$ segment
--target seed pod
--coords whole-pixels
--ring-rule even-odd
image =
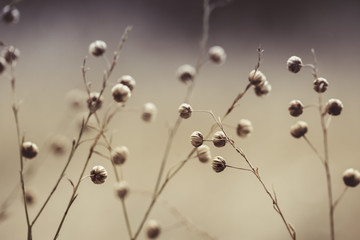
[[[303,112],[303,107],[304,107],[301,101],[299,100],[292,100],[289,105],[290,105],[288,109],[291,116],[297,117],[301,115]]]
[[[6,67],[6,60],[2,57],[0,55],[0,74],[1,74],[5,71]]]
[[[2,12],[3,12],[1,17],[3,22],[5,22],[7,24],[14,24],[18,22],[19,22],[20,18],[20,13],[18,9],[14,6],[7,5],[3,8]]]
[[[4,57],[5,61],[9,64],[12,65],[10,64],[16,63],[16,62],[18,59],[20,55],[20,53],[19,49],[18,49],[13,46],[9,46],[5,52]]]
[[[160,234],[161,232],[161,227],[159,223],[155,220],[152,219],[147,222],[146,233],[148,238],[153,239],[157,238]]]
[[[343,106],[342,102],[338,99],[330,99],[327,104],[326,107],[326,112],[331,115],[335,116],[340,115],[343,108]]]
[[[157,112],[157,110],[156,106],[152,103],[145,103],[143,107],[143,111],[141,116],[142,118],[145,122],[149,122],[156,118],[155,117]]]
[[[124,75],[122,76],[118,79],[118,83],[120,83],[126,85],[132,92],[135,87],[136,83],[136,82],[132,76],[128,75]]]
[[[320,77],[316,79],[315,79],[313,83],[313,88],[316,92],[321,93],[325,92],[327,90],[328,86],[328,81],[324,78]]]
[[[203,134],[201,132],[197,131],[196,131],[192,133],[191,136],[191,143],[194,147],[198,147],[202,145],[203,143]]]
[[[124,85],[125,84],[118,83],[111,89],[113,98],[116,102],[123,103],[127,101],[131,96],[131,91],[128,86]]]
[[[181,118],[188,119],[188,118],[192,116],[191,115],[193,111],[192,107],[188,104],[186,103],[184,103],[180,105],[178,109]]]
[[[212,143],[213,141],[214,146],[218,147],[222,147],[226,145],[226,137],[223,131],[220,131],[216,132],[213,136]]]
[[[359,171],[352,168],[348,168],[350,169],[345,170],[343,174],[343,180],[346,186],[351,187],[356,187],[360,182],[360,173]]]
[[[100,93],[96,92],[91,92],[87,101],[88,106],[89,110],[94,112],[99,109],[101,108],[103,101],[103,96],[100,96]]]
[[[197,152],[197,156],[200,162],[204,163],[208,162],[211,158],[211,154],[210,149],[207,145],[203,145],[199,146],[196,150]]]
[[[259,86],[263,84],[266,80],[266,78],[264,74],[259,70],[255,71],[256,70],[252,70],[249,74],[249,77],[248,78],[251,84],[255,86]]]
[[[194,80],[196,74],[196,70],[193,66],[187,64],[180,66],[177,70],[176,75],[179,80],[186,84],[187,83]]]
[[[254,90],[256,95],[262,97],[260,96],[264,96],[268,94],[269,94],[272,88],[268,81],[264,81],[263,84],[255,86]]]
[[[70,142],[65,136],[61,135],[57,135],[51,140],[50,145],[50,151],[55,155],[60,156],[66,153],[68,143],[70,143]]]
[[[291,126],[290,131],[292,136],[296,138],[299,138],[303,136],[307,133],[308,127],[307,123],[303,121],[298,121],[297,123]]]
[[[294,56],[290,57],[287,61],[287,66],[289,71],[294,73],[298,73],[301,70],[302,66],[302,62],[301,58],[300,58],[296,56]]]
[[[226,162],[224,158],[220,156],[216,156],[213,160],[212,165],[213,170],[218,173],[223,171],[226,167]]]
[[[120,146],[113,149],[113,150],[111,154],[111,160],[112,160],[114,164],[119,165],[123,164],[127,159],[129,155],[129,151],[127,147],[125,146]]]
[[[237,127],[237,135],[240,137],[246,137],[250,135],[253,130],[252,123],[247,119],[242,119],[238,122]]]
[[[130,190],[129,187],[128,183],[126,181],[122,180],[122,181],[115,183],[114,188],[115,188],[115,192],[116,196],[120,198],[121,199],[126,199],[124,198],[128,196]]]
[[[36,195],[34,191],[30,189],[26,189],[25,194],[25,200],[28,205],[34,205],[36,201]]]
[[[209,57],[209,58],[213,63],[221,65],[224,64],[224,63],[226,59],[226,54],[223,48],[219,46],[214,46],[210,48],[208,53]]]
[[[93,183],[97,184],[101,184],[104,183],[107,177],[107,172],[103,166],[94,166],[90,173],[90,177]]]
[[[97,40],[93,42],[89,45],[89,53],[96,57],[102,56],[105,52],[107,48],[107,46],[105,42],[101,40]]]
[[[36,144],[35,144],[31,142],[23,142],[21,149],[22,156],[26,158],[31,159],[35,157],[38,154],[39,150]]]

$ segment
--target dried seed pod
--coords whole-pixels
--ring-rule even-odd
[[[50,151],[55,155],[61,156],[61,155],[65,154],[66,150],[67,150],[67,146],[70,141],[64,136],[62,135],[58,135],[54,137],[53,138],[50,143]]]
[[[93,42],[89,45],[89,53],[96,57],[102,56],[105,52],[107,48],[107,46],[105,42],[101,40],[97,40]]]
[[[159,223],[155,220],[152,219],[147,222],[146,231],[147,237],[151,239],[155,239],[156,238],[160,235],[161,231],[161,227]]]
[[[180,117],[186,119],[190,117],[191,117],[191,115],[193,111],[192,107],[188,104],[186,103],[184,103],[180,105],[178,109],[179,113],[180,113]]]
[[[343,180],[346,186],[351,187],[356,187],[360,182],[360,173],[359,171],[352,168],[348,168],[350,169],[345,170],[343,174]]]
[[[316,92],[321,93],[325,92],[327,90],[328,86],[329,85],[327,80],[324,78],[320,77],[316,79],[315,79],[313,83],[313,88]]]
[[[197,156],[200,162],[205,163],[211,160],[211,155],[210,148],[206,145],[203,145],[199,146],[196,150],[197,152]]]
[[[226,167],[226,162],[224,158],[220,156],[216,156],[213,160],[212,165],[213,170],[218,173],[223,171]]]
[[[196,70],[193,66],[187,64],[180,66],[177,70],[176,75],[179,80],[186,84],[187,83],[194,80],[196,74]]]
[[[249,74],[249,77],[248,78],[251,84],[255,86],[259,86],[263,84],[266,80],[266,76],[259,70],[255,71],[256,70],[252,70]]]
[[[94,112],[99,109],[101,108],[103,101],[103,96],[100,96],[100,93],[96,92],[91,92],[88,99],[87,98],[87,102],[89,110]]]
[[[4,54],[4,58],[7,63],[10,64],[16,63],[16,62],[18,59],[20,55],[20,53],[19,49],[18,49],[13,46],[9,46],[6,50]]]
[[[132,76],[128,75],[124,75],[120,77],[117,81],[122,84],[126,85],[132,92],[135,87],[136,83],[136,82]]]
[[[289,105],[290,105],[288,109],[291,116],[297,117],[301,115],[303,112],[303,107],[304,107],[301,101],[299,100],[292,100]]]
[[[5,71],[6,67],[6,60],[2,57],[0,55],[0,74],[1,74]]]
[[[191,136],[191,143],[194,147],[198,147],[202,145],[203,143],[203,134],[201,132],[197,131],[196,131],[192,133]]]
[[[343,106],[342,102],[338,99],[330,99],[327,103],[326,108],[326,112],[331,115],[335,116],[340,115],[343,108]]]
[[[220,131],[216,132],[213,136],[212,143],[213,141],[214,146],[218,147],[222,147],[226,145],[226,141],[227,143],[226,137],[223,131]]]
[[[294,56],[290,57],[287,61],[287,66],[289,71],[294,73],[298,73],[301,69],[303,64],[302,65],[302,61],[301,58],[297,57],[298,56]]]
[[[36,200],[36,195],[34,191],[30,189],[26,189],[25,194],[25,200],[28,205],[30,205],[30,206],[35,204]]]
[[[221,46],[214,46],[210,48],[208,53],[209,57],[209,58],[212,62],[220,65],[224,63],[226,59],[226,54],[224,50]]]
[[[297,123],[291,126],[290,131],[292,136],[296,138],[299,138],[303,136],[307,133],[308,127],[307,123],[303,121],[298,121]]]
[[[127,147],[125,146],[120,146],[115,148],[114,148],[111,154],[111,160],[112,160],[114,164],[119,165],[123,164],[127,159],[129,155],[129,151]]]
[[[107,173],[106,169],[102,166],[94,166],[92,170],[90,172],[90,177],[93,183],[97,184],[101,184],[104,183],[107,177]]]
[[[270,93],[270,92],[272,88],[268,81],[264,81],[263,84],[255,86],[254,90],[256,95],[259,96],[264,96]]]
[[[115,192],[116,196],[120,198],[121,199],[126,199],[124,198],[128,196],[130,190],[129,187],[128,183],[126,181],[122,180],[122,181],[115,183],[114,188],[115,188]]]
[[[149,122],[155,119],[156,113],[157,115],[157,110],[156,106],[152,103],[145,103],[143,107],[143,111],[141,117],[145,122]]]
[[[112,93],[113,98],[116,102],[123,103],[127,101],[131,96],[131,91],[128,86],[124,85],[125,84],[118,83],[113,87],[111,91]]]
[[[7,24],[14,24],[18,22],[19,22],[20,18],[20,11],[14,6],[7,5],[3,8],[2,12],[3,12],[1,17],[3,22],[5,22]]]
[[[24,142],[22,143],[21,152],[23,157],[30,159],[34,158],[37,154],[38,154],[39,150],[36,144],[35,144],[31,142]]]
[[[253,130],[252,124],[250,120],[246,119],[240,119],[240,120],[237,125],[237,135],[240,137],[246,137],[250,135]]]

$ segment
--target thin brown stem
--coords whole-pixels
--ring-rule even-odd
[[[343,191],[340,195],[334,202],[333,205],[334,210],[338,204],[343,197],[347,191],[348,187],[346,185]]]

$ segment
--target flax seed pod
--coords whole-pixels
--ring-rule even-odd
[[[0,76],[6,69],[6,62],[4,58],[0,56]]]
[[[94,112],[99,109],[100,109],[103,103],[103,96],[100,96],[100,93],[96,92],[92,92],[89,94],[89,98],[87,100],[88,107],[90,111]]]
[[[327,103],[326,108],[326,112],[330,115],[336,116],[340,115],[343,108],[343,106],[342,102],[338,99],[330,99]]]
[[[107,46],[105,42],[101,40],[97,40],[93,42],[89,45],[89,53],[96,57],[99,57],[103,55],[107,49]]]
[[[301,70],[302,66],[302,62],[301,58],[300,58],[296,56],[294,56],[290,57],[287,61],[287,66],[289,71],[294,73],[298,73]]]
[[[94,166],[92,170],[90,172],[90,177],[93,183],[97,184],[101,184],[104,183],[107,177],[107,173],[106,169],[102,166]]]
[[[191,136],[191,143],[194,147],[198,147],[202,145],[203,143],[203,134],[201,132],[197,131],[196,131],[192,133]]]
[[[12,64],[16,63],[20,55],[20,53],[19,49],[18,49],[13,46],[9,46],[6,50],[3,57],[4,57],[4,58],[7,63],[11,65]]]
[[[260,85],[255,86],[254,90],[256,95],[260,97],[265,96],[269,94],[272,88],[268,81],[267,80],[265,81]]]
[[[343,180],[346,186],[351,187],[356,187],[360,182],[360,173],[359,171],[352,168],[348,168],[350,169],[345,170],[343,174]]]
[[[212,143],[213,141],[214,146],[218,147],[222,147],[226,145],[226,137],[223,131],[220,131],[216,132],[213,136]]]
[[[226,162],[224,158],[220,156],[216,156],[213,160],[212,165],[212,169],[216,172],[218,173],[223,171],[226,167]]]
[[[145,122],[149,122],[154,120],[156,116],[157,112],[157,110],[156,106],[152,103],[145,103],[143,107],[143,111],[141,117]]]
[[[114,148],[111,154],[111,159],[114,164],[119,165],[123,164],[127,159],[129,155],[129,151],[127,147],[125,146],[121,146]]]
[[[195,77],[196,73],[196,69],[192,66],[188,64],[186,64],[181,66],[177,69],[176,74],[177,78],[182,82],[186,84],[189,82],[193,81]]]
[[[119,103],[123,103],[127,101],[131,96],[131,91],[128,86],[125,85],[121,83],[117,83],[112,89],[111,91],[114,100]]]
[[[200,162],[205,163],[211,160],[211,155],[210,148],[206,145],[203,145],[199,146],[196,150],[197,152],[197,156]]]
[[[307,123],[303,121],[298,121],[297,123],[291,126],[290,131],[291,135],[296,138],[299,138],[303,136],[307,133],[308,127]]]
[[[246,137],[250,135],[253,130],[252,124],[250,120],[246,119],[240,119],[240,120],[237,125],[237,135],[240,137]]]
[[[186,103],[184,103],[180,105],[178,109],[179,113],[181,118],[185,119],[189,119],[187,118],[191,117],[193,111],[192,107],[188,104]]]
[[[255,71],[256,70],[252,70],[249,74],[249,77],[248,78],[250,83],[255,86],[259,86],[263,84],[266,80],[266,76],[259,70]]]
[[[288,108],[290,115],[296,117],[300,116],[303,112],[303,107],[304,107],[301,101],[299,100],[292,100],[289,105],[289,108]]]
[[[313,83],[313,88],[316,92],[321,93],[325,92],[327,90],[328,86],[329,85],[327,80],[324,78],[320,77],[316,79],[315,79]]]
[[[19,22],[20,18],[20,11],[14,6],[7,5],[3,8],[2,12],[2,16],[1,17],[3,22],[7,24],[14,24],[18,22]]]
[[[146,234],[148,238],[153,239],[157,238],[160,235],[161,231],[161,227],[157,220],[152,219],[147,222],[146,230]]]
[[[122,76],[118,79],[118,83],[124,84],[125,85],[129,88],[131,92],[133,91],[136,85],[136,82],[132,76],[128,75],[124,75]]]
[[[128,195],[130,190],[129,187],[128,183],[126,181],[122,180],[122,181],[115,183],[114,188],[115,188],[115,192],[116,196],[120,198],[121,199],[125,199]]]
[[[28,141],[29,142],[23,142],[21,148],[21,150],[22,156],[28,159],[32,159],[32,158],[36,157],[39,151],[39,150],[36,144],[33,143]]]
[[[224,49],[220,46],[214,46],[210,48],[208,53],[209,57],[209,58],[213,63],[221,65],[225,63],[226,58],[226,54]]]

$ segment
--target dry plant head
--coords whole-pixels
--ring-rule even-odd
[[[32,159],[32,158],[36,157],[39,152],[39,149],[36,144],[28,141],[22,143],[21,150],[22,156],[28,159]]]
[[[190,118],[192,114],[193,110],[191,106],[189,104],[185,103],[184,103],[179,106],[178,111],[180,115],[181,118],[186,119]]]
[[[146,234],[149,239],[154,239],[158,238],[161,232],[161,227],[157,220],[151,219],[147,222],[146,230]]]
[[[91,112],[95,112],[96,110],[100,109],[103,103],[103,97],[102,95],[101,97],[99,92],[91,92],[88,97],[87,102],[88,107]]]
[[[204,140],[203,138],[203,134],[199,131],[196,131],[192,133],[190,138],[191,142],[191,143],[194,147],[198,147],[202,145]]]
[[[302,121],[298,121],[298,122],[291,126],[290,131],[291,135],[295,138],[299,138],[304,136],[306,134],[308,130],[308,126],[306,122]]]
[[[119,165],[124,164],[124,162],[128,159],[129,153],[129,151],[127,147],[125,146],[119,146],[115,148],[114,148],[111,153],[111,160],[115,165]]]
[[[145,122],[150,122],[154,120],[156,116],[157,112],[157,108],[154,104],[149,102],[150,103],[146,103],[143,105],[143,109],[141,117]]]
[[[226,144],[227,140],[225,135],[223,131],[217,131],[213,136],[212,141],[214,145],[214,146],[219,147],[224,147]]]
[[[107,46],[105,42],[101,40],[97,40],[93,42],[89,45],[89,53],[94,56],[96,57],[100,57],[101,56],[106,52],[107,48]]]
[[[345,170],[343,174],[343,180],[346,186],[351,187],[356,187],[360,182],[360,173],[359,171],[352,168],[348,168],[350,169]]]
[[[19,58],[20,54],[20,50],[16,48],[13,46],[9,46],[5,48],[4,47],[4,51],[3,56],[7,64],[11,65],[15,65]]]
[[[238,136],[241,137],[245,137],[249,136],[252,132],[253,131],[253,127],[251,121],[247,119],[240,119],[237,125],[236,131]]]
[[[343,108],[343,106],[342,102],[338,99],[331,99],[327,102],[326,107],[326,112],[330,115],[336,116],[340,115]]]
[[[5,23],[8,24],[15,24],[19,22],[20,18],[20,11],[14,6],[10,5],[6,5],[2,10],[1,20]]]
[[[324,78],[321,77],[317,78],[316,78],[313,83],[313,88],[316,92],[320,93],[324,93],[327,89],[329,84],[328,85],[328,81]]]
[[[226,59],[226,54],[224,49],[220,46],[214,46],[210,48],[208,53],[210,61],[216,64],[221,65],[225,63]]]
[[[265,96],[269,94],[271,92],[272,88],[270,84],[266,79],[262,84],[256,85],[254,89],[256,95],[260,97]]]
[[[217,156],[213,159],[212,164],[212,169],[217,173],[219,173],[223,171],[224,169],[225,171],[226,166],[226,162],[224,158],[220,156]]]
[[[197,156],[200,162],[205,163],[209,162],[210,161],[212,157],[211,156],[210,147],[206,145],[202,145],[198,147],[197,148],[196,150]]]
[[[177,78],[182,82],[186,84],[189,82],[193,81],[195,77],[196,73],[196,69],[192,66],[188,64],[186,64],[181,66],[177,69],[176,74]]]
[[[102,184],[106,181],[108,174],[106,170],[103,166],[94,166],[90,172],[90,177],[93,183],[98,184]]]
[[[127,101],[131,96],[131,91],[129,87],[121,83],[117,83],[112,89],[111,91],[114,100],[119,103],[123,103]]]
[[[303,65],[301,58],[296,56],[291,56],[287,61],[287,66],[289,71],[293,73],[298,73],[301,69]]]
[[[300,116],[303,112],[304,105],[303,104],[300,100],[292,100],[289,105],[289,108],[288,109],[291,116],[296,117]]]
[[[131,93],[133,91],[136,85],[136,82],[132,76],[128,75],[124,75],[120,77],[117,81],[117,82],[122,84],[126,86],[130,89]]]
[[[128,195],[130,190],[129,185],[126,181],[122,180],[123,181],[117,182],[115,183],[114,187],[116,196],[121,199],[125,199]]]
[[[259,86],[263,85],[266,81],[266,76],[259,70],[252,70],[249,74],[248,78],[250,83],[255,86]]]

